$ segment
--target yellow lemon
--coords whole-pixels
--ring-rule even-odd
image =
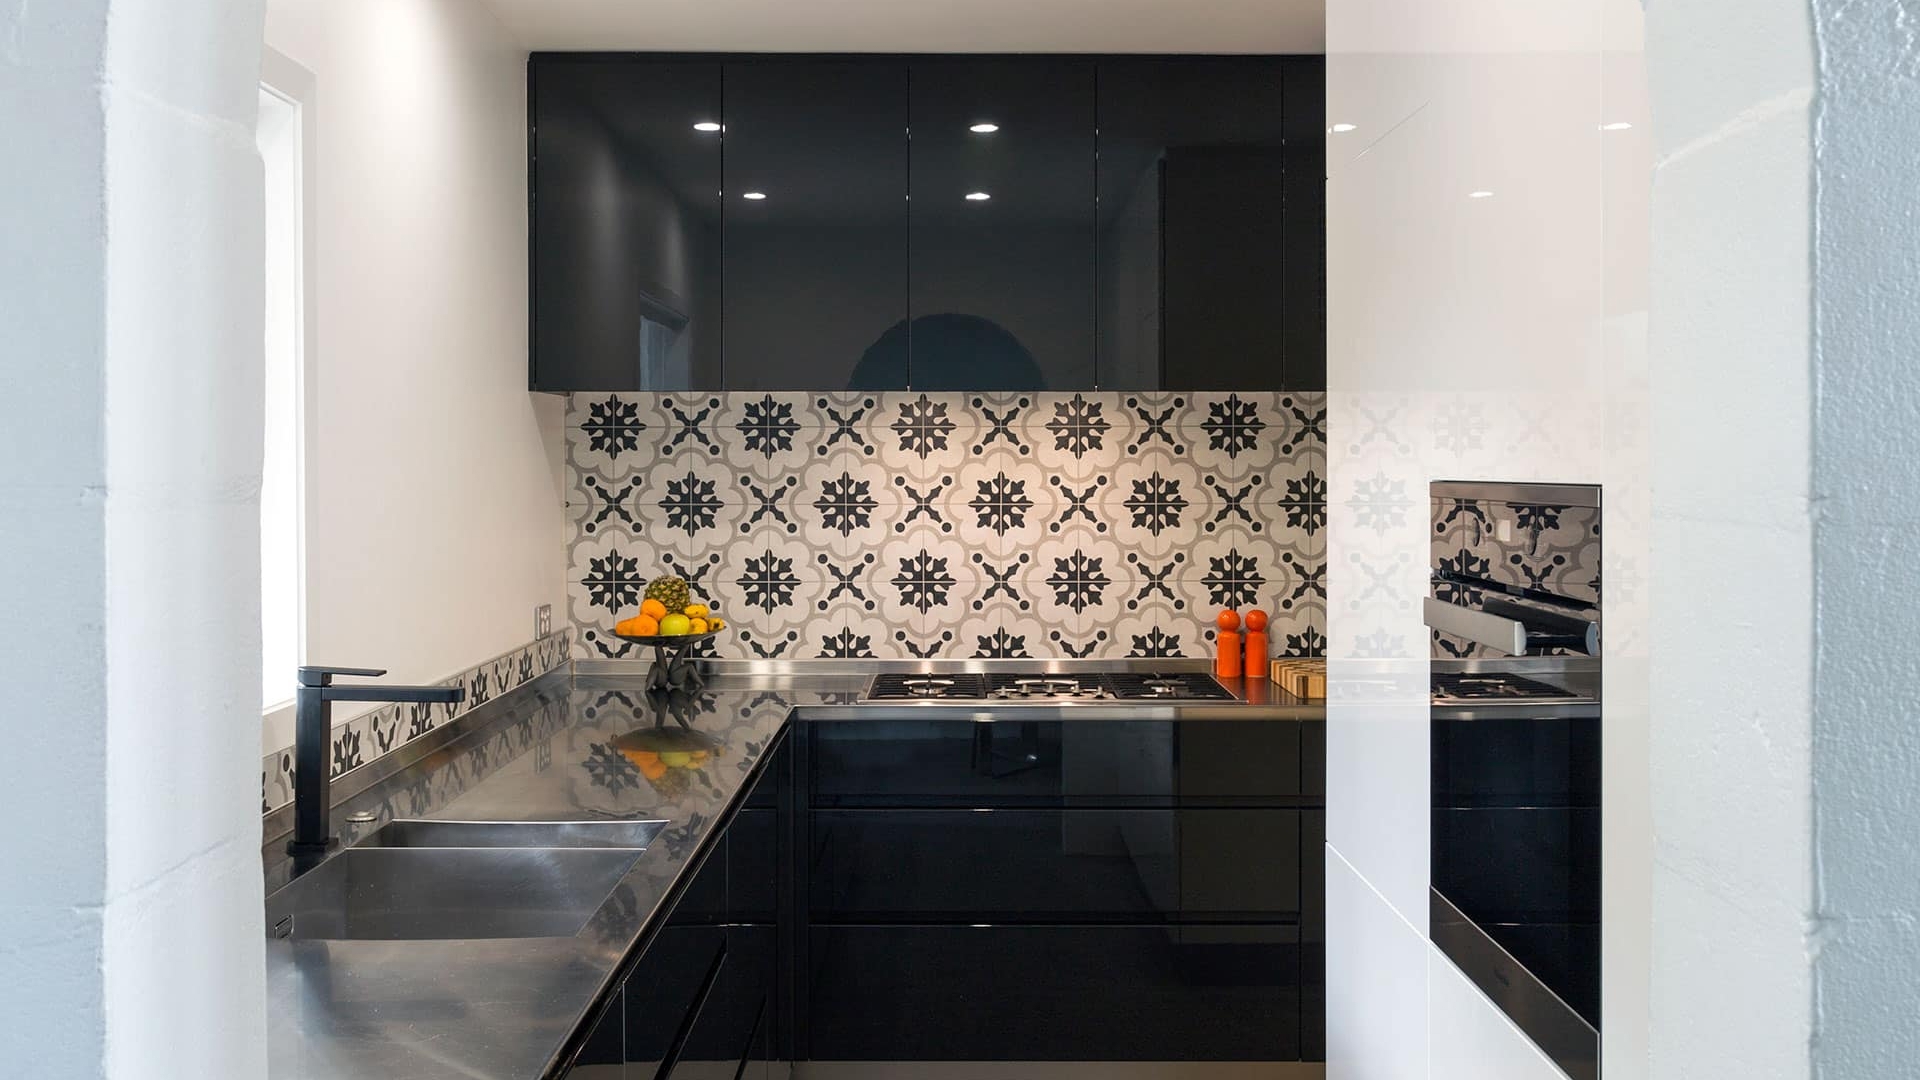
[[[690,618],[697,619],[706,617],[709,613],[709,609],[707,605],[695,603],[688,605],[683,612]]]
[[[706,619],[696,617],[689,620],[690,627],[688,632],[695,635],[708,633],[709,628],[709,624]]]

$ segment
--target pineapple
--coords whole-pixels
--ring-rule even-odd
[[[684,578],[674,576],[654,578],[647,586],[644,598],[658,600],[669,613],[682,612],[690,602],[690,591]]]

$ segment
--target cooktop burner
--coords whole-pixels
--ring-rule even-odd
[[[983,697],[985,692],[985,681],[982,675],[975,673],[953,673],[949,674],[882,674],[874,677],[865,695],[868,700],[914,700],[977,699]]]
[[[1102,702],[1150,702],[1166,700],[1232,700],[1233,695],[1211,676],[1198,672],[1140,673],[1087,673],[1083,674],[1002,672],[985,674],[959,673],[880,674],[874,677],[864,698],[869,701],[908,701],[921,700],[1035,703]]]
[[[1158,673],[1116,673],[1108,676],[1118,697],[1127,700],[1229,700],[1234,696],[1212,676],[1201,672],[1162,672]]]
[[[1589,700],[1578,693],[1518,675],[1496,672],[1433,673],[1431,681],[1432,697],[1438,701],[1483,701],[1576,702]]]

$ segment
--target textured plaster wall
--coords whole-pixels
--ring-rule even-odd
[[[105,774],[106,708],[104,621],[106,447],[100,392],[105,375],[106,213],[103,203],[106,115],[99,93],[108,7],[104,0],[72,0],[56,17],[15,0],[0,6],[0,123],[8,198],[0,199],[0,339],[7,342],[0,366],[0,593],[9,614],[0,624],[0,712],[11,746],[0,759],[0,807],[32,819],[55,807],[73,809],[61,828],[9,828],[0,842],[8,872],[0,878],[0,1016],[0,1073],[34,1063],[56,1076],[98,1076],[103,1052],[102,913],[106,874]]]
[[[1661,1080],[1724,1075],[1756,1079],[1806,1076],[1810,1030],[1811,704],[1813,634],[1809,333],[1811,25],[1805,0],[1751,0],[1736,5],[1708,2],[1655,3],[1647,7],[1647,49],[1655,146],[1649,338],[1651,470],[1650,798],[1654,834],[1647,1075]]]
[[[0,634],[1,705],[11,746],[0,769],[0,800],[9,816],[0,893],[0,1073],[10,1076],[257,1077],[265,1072],[262,953],[257,927],[261,886],[252,727],[257,721],[257,552],[260,167],[252,145],[261,7],[253,0],[174,2],[0,4],[0,116],[9,196],[0,207],[0,325],[9,349],[0,386],[0,569],[9,619]]]
[[[1920,393],[1920,226],[1913,200],[1920,178],[1920,8],[1901,0],[1812,0],[1819,93],[1814,112],[1814,284],[1813,578],[1817,623],[1813,689],[1814,915],[1812,941],[1814,1076],[1866,1080],[1912,1076],[1920,1053],[1920,690],[1913,645],[1920,640]]]

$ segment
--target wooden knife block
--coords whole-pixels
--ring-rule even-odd
[[[1280,658],[1271,662],[1269,675],[1270,681],[1297,697],[1312,700],[1323,700],[1326,696],[1326,662],[1320,659]]]

